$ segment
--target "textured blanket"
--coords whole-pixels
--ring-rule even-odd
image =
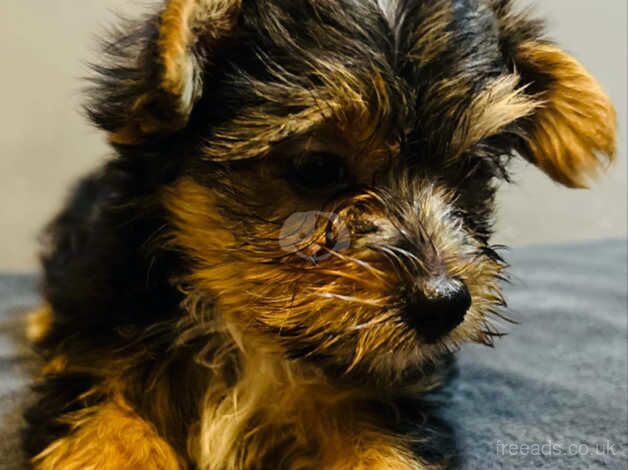
[[[627,314],[627,243],[622,240],[567,245],[520,248],[508,253],[513,283],[505,288],[512,314],[521,324],[507,327],[510,335],[498,341],[495,350],[475,345],[464,348],[458,355],[458,374],[444,392],[447,401],[446,414],[454,429],[462,455],[463,468],[477,470],[504,469],[628,469]],[[0,275],[0,470],[24,469],[19,450],[20,410],[28,399],[29,379],[35,360],[24,343],[22,335],[24,311],[37,304],[36,281],[32,276]]]

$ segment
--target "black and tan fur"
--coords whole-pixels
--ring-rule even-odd
[[[545,37],[540,23],[517,11],[509,0],[169,0],[145,20],[124,24],[104,46],[104,62],[96,66],[87,111],[96,125],[108,133],[115,156],[100,170],[81,181],[67,205],[48,228],[44,236],[45,306],[32,317],[29,334],[47,361],[37,385],[40,399],[28,412],[23,445],[38,470],[126,469],[273,470],[397,470],[454,468],[458,465],[452,436],[428,396],[448,377],[451,351],[467,340],[489,344],[498,332],[491,323],[505,304],[499,289],[505,265],[490,243],[494,194],[499,181],[508,179],[508,160],[520,154],[565,186],[580,187],[614,156],[615,112],[597,83],[580,64]],[[470,295],[464,319],[443,334],[430,332],[426,321],[439,313],[413,307],[433,297],[433,279],[456,280]],[[281,242],[281,229],[292,214],[308,211],[335,215],[319,220],[315,230],[288,250]]]

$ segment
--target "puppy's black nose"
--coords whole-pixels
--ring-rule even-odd
[[[403,313],[406,320],[426,342],[433,342],[451,331],[463,321],[466,313],[471,306],[472,298],[465,284],[459,279],[440,276],[416,286],[406,295],[403,309]]]

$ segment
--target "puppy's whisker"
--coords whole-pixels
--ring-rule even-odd
[[[427,270],[424,262],[420,259],[414,254],[400,247],[389,245],[387,245],[387,248],[393,251],[403,257],[411,261],[418,267],[424,271]]]
[[[352,327],[348,330],[353,331],[357,331],[366,329],[371,328],[375,326],[383,324],[398,315],[394,312],[389,312],[367,322],[362,323]]]
[[[371,280],[362,278],[357,274],[348,273],[338,270],[330,270],[326,269],[320,271],[320,273],[338,278],[346,279],[351,281],[358,285],[367,288],[376,288],[380,286]]]
[[[401,255],[397,253],[388,246],[374,246],[375,250],[380,252],[384,254],[390,261],[397,273],[400,279],[413,279],[415,275],[408,267],[406,262],[402,259]],[[401,270],[402,272],[398,271]]]
[[[344,302],[379,307],[386,306],[389,299],[384,299],[372,300],[362,299],[357,297],[339,294],[328,292],[315,294],[319,297],[324,298],[331,298],[343,301]]]
[[[386,274],[382,271],[373,266],[369,263],[365,261],[339,252],[335,250],[328,250],[328,253],[332,256],[336,257],[341,260],[352,263],[365,270],[379,280],[386,280]]]

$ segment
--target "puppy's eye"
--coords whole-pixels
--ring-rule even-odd
[[[305,190],[312,191],[319,191],[336,189],[342,187],[347,183],[348,175],[347,167],[342,159],[338,156],[328,152],[318,151],[316,152],[310,152],[300,156],[293,161],[293,166],[291,174],[291,178],[296,185]]]

